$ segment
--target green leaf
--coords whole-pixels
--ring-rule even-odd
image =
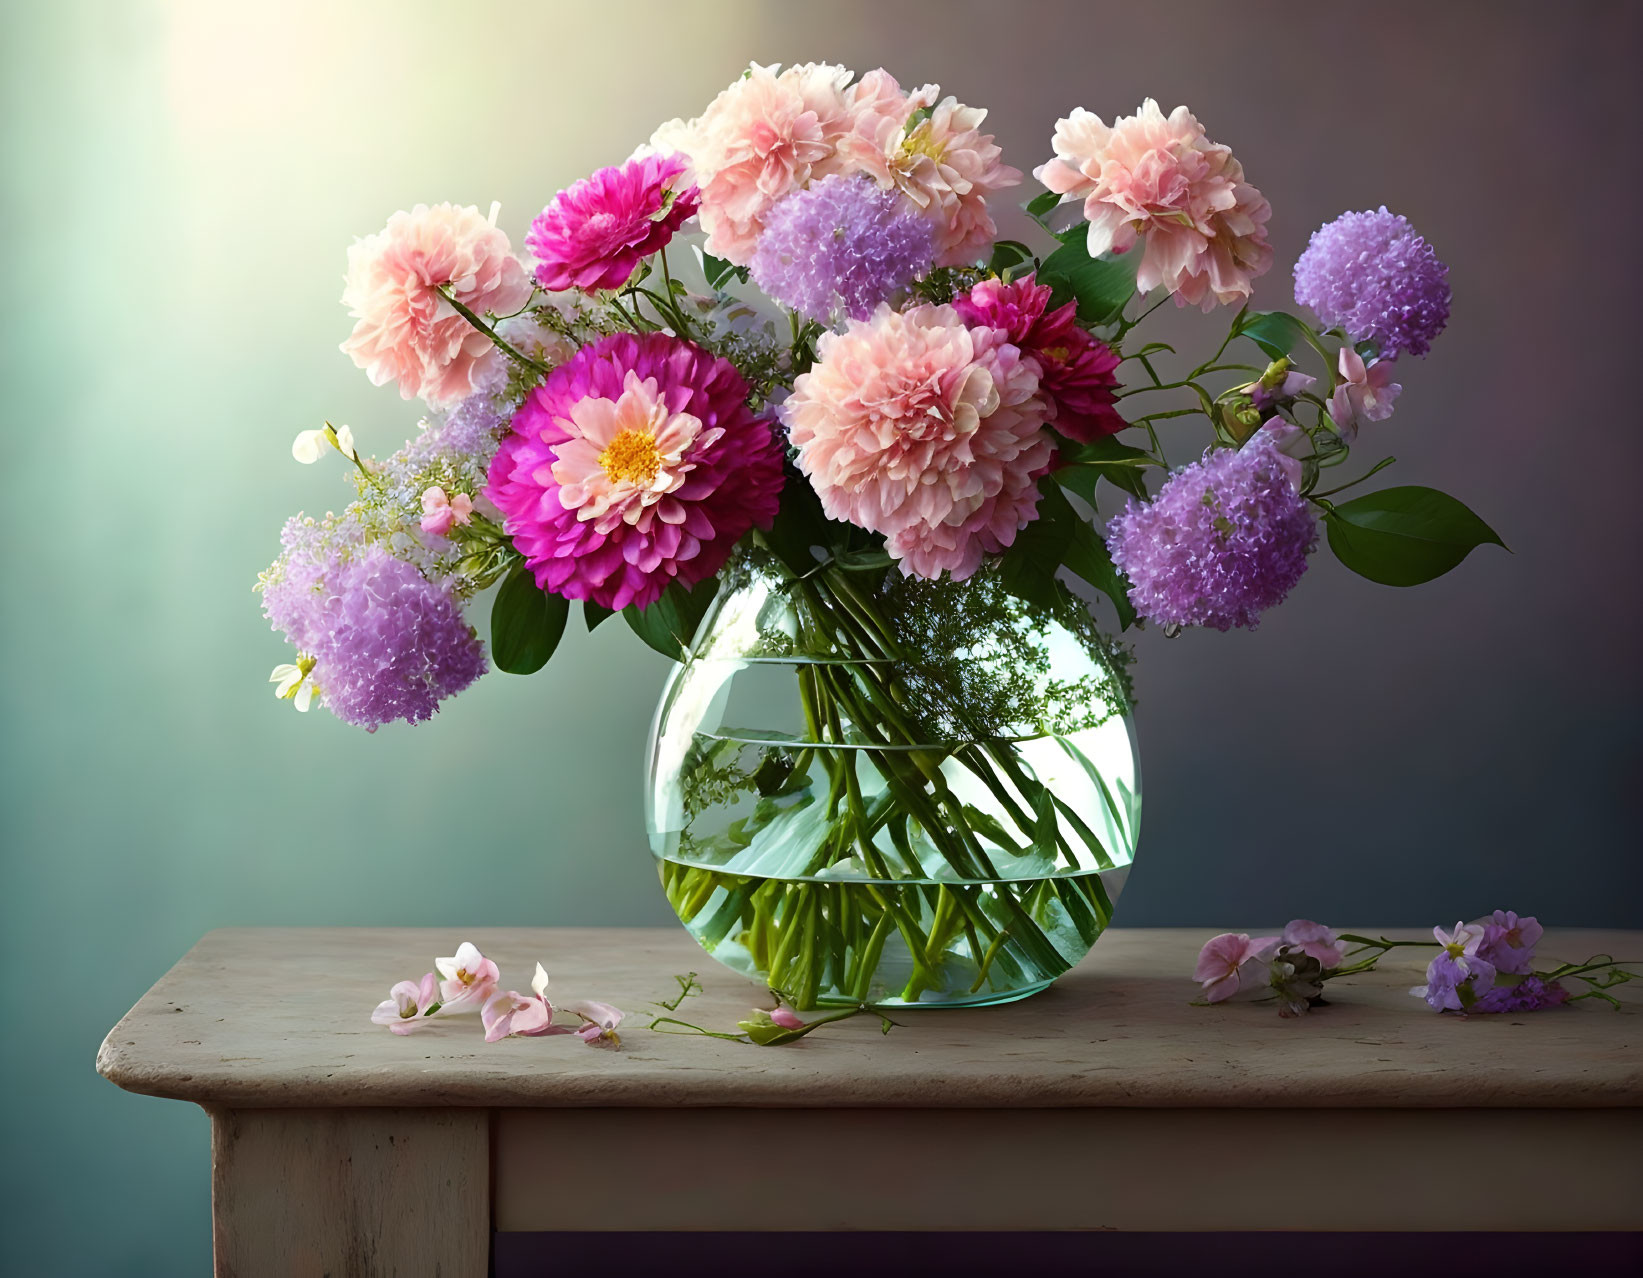
[[[710,288],[718,289],[737,273],[737,269],[731,262],[703,252],[701,258],[704,275]]]
[[[584,621],[587,631],[592,632],[604,621],[614,614],[613,610],[604,607],[590,600],[583,601],[582,610]]]
[[[1116,320],[1136,289],[1135,281],[1142,254],[1136,249],[1120,255],[1091,259],[1088,253],[1086,229],[1081,224],[1071,231],[1061,247],[1044,259],[1037,274],[1037,281],[1052,287],[1051,307],[1061,306],[1070,298],[1076,300],[1078,318],[1086,324],[1102,324]]]
[[[1506,545],[1494,531],[1462,502],[1435,489],[1417,486],[1384,489],[1327,509],[1325,517],[1328,542],[1336,557],[1351,570],[1373,581],[1394,586],[1410,586],[1429,581],[1453,569],[1476,547],[1485,544]]]
[[[1062,565],[1113,600],[1122,629],[1134,623],[1136,614],[1127,597],[1127,582],[1114,566],[1099,533],[1076,513],[1052,476],[1040,480],[1039,517],[1022,530],[1001,561],[1001,580],[1006,589],[1029,603],[1051,608],[1061,601],[1063,588],[1056,579],[1056,572]]]
[[[987,269],[994,274],[999,275],[1012,268],[1032,260],[1034,255],[1029,245],[1013,240],[1000,240],[995,242],[993,254]]]
[[[1107,436],[1085,443],[1068,441],[1059,448],[1060,465],[1054,476],[1066,488],[1077,494],[1093,507],[1096,503],[1095,489],[1098,479],[1105,479],[1122,491],[1144,501],[1148,496],[1144,481],[1144,468],[1158,464],[1149,452],[1120,443],[1115,437]]]
[[[1094,528],[1081,519],[1074,525],[1074,534],[1064,557],[1064,563],[1069,570],[1108,597],[1114,604],[1122,631],[1134,624],[1137,614],[1128,597],[1128,582],[1115,566],[1104,541]]]
[[[491,618],[491,656],[498,669],[508,673],[523,675],[534,673],[545,665],[553,654],[564,632],[569,612],[569,599],[541,590],[527,567],[521,563],[504,581],[494,600]]]
[[[623,610],[623,616],[632,630],[654,650],[676,661],[682,661],[689,653],[691,641],[717,593],[717,578],[709,578],[692,589],[685,589],[676,582],[670,583],[658,599],[643,610],[630,606]]]
[[[1040,223],[1060,202],[1061,196],[1055,192],[1047,190],[1034,197],[1023,206],[1028,215]]]
[[[827,518],[813,486],[807,481],[796,479],[791,473],[782,493],[781,505],[772,527],[762,535],[765,543],[781,560],[790,573],[796,576],[812,570],[818,561],[811,547],[827,547],[838,543],[846,527]]]
[[[1239,333],[1250,338],[1274,360],[1293,352],[1298,345],[1309,344],[1306,329],[1300,320],[1285,312],[1247,312],[1239,324]]]

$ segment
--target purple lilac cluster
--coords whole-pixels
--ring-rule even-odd
[[[768,214],[750,265],[753,278],[770,297],[809,318],[827,324],[839,313],[851,319],[864,320],[879,304],[931,269],[935,253],[931,225],[896,190],[886,190],[861,177],[834,175],[785,197]]]
[[[285,553],[265,578],[263,608],[274,628],[284,632],[299,652],[314,658],[312,677],[326,706],[345,721],[373,731],[383,723],[401,719],[415,723],[431,718],[441,700],[470,686],[487,668],[483,649],[452,594],[379,544],[368,541],[354,511],[322,521],[293,517],[281,535]]]
[[[1108,525],[1107,540],[1115,564],[1130,578],[1129,599],[1144,617],[1164,626],[1206,626],[1225,631],[1236,626],[1255,629],[1261,612],[1280,603],[1303,574],[1316,539],[1315,522],[1305,499],[1299,495],[1271,436],[1262,431],[1240,450],[1219,450],[1173,474],[1150,504],[1131,503]]]
[[[1296,302],[1312,309],[1326,326],[1343,328],[1353,342],[1373,341],[1382,360],[1390,360],[1405,351],[1423,357],[1448,321],[1451,298],[1447,266],[1439,260],[1430,244],[1403,218],[1382,207],[1378,211],[1348,212],[1316,230],[1294,268]]]

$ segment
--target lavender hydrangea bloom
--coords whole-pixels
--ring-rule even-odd
[[[1474,1013],[1511,1013],[1535,1011],[1565,1003],[1570,999],[1569,991],[1556,981],[1547,981],[1532,974],[1513,985],[1497,984],[1484,993],[1469,1010]]]
[[[1382,360],[1392,359],[1404,350],[1423,357],[1448,320],[1451,298],[1447,267],[1406,219],[1381,207],[1378,211],[1348,212],[1315,231],[1294,269],[1296,302],[1312,309],[1327,326],[1343,328],[1353,342],[1373,341]]]
[[[381,545],[366,540],[366,530],[353,510],[319,521],[295,517],[281,534],[285,552],[264,580],[264,611],[275,629],[282,630],[300,652],[315,658],[312,677],[326,706],[345,721],[373,731],[383,723],[399,719],[414,723],[429,719],[442,699],[471,685],[487,668],[482,645],[465,621],[453,595]]]
[[[929,270],[935,257],[931,227],[896,190],[883,190],[870,180],[854,176],[834,175],[783,198],[768,213],[750,267],[754,280],[772,298],[804,316],[827,324],[838,312],[852,319],[865,319],[880,302]]]
[[[1261,612],[1280,603],[1307,568],[1307,555],[1316,543],[1315,523],[1306,500],[1298,493],[1270,434],[1262,431],[1240,450],[1220,450],[1174,473],[1150,504],[1131,503],[1108,526],[1107,540],[1114,561],[1130,580],[1129,599],[1143,616],[1165,626],[1256,627]]]

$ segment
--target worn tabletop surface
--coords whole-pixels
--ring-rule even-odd
[[[99,1072],[130,1091],[231,1107],[426,1106],[430,1107],[739,1106],[1597,1107],[1643,1105],[1643,1001],[1635,986],[1619,989],[1619,1012],[1596,1000],[1533,1014],[1464,1017],[1432,1014],[1406,991],[1421,978],[1422,951],[1393,951],[1380,971],[1331,985],[1331,1006],[1285,1021],[1267,1003],[1195,1006],[1190,971],[1208,930],[1115,929],[1049,991],[1019,1003],[988,1009],[899,1011],[887,1036],[876,1017],[862,1016],[822,1028],[798,1044],[769,1048],[647,1029],[657,1001],[678,992],[674,974],[696,971],[705,987],[675,1014],[699,1026],[731,1032],[752,1006],[772,1006],[767,992],[718,967],[681,929],[558,928],[223,929],[206,935],[112,1030],[98,1055]],[[418,977],[466,938],[501,966],[504,988],[526,989],[538,959],[553,976],[550,998],[600,998],[628,1011],[620,1052],[594,1050],[569,1035],[484,1043],[477,1016],[454,1017],[401,1037],[367,1019],[394,980]],[[1643,957],[1643,932],[1549,930],[1538,948],[1542,960]]]

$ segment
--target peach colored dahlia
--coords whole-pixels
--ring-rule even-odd
[[[1045,406],[1038,395],[1038,368],[995,328],[968,328],[952,306],[921,306],[899,313],[882,304],[870,318],[821,337],[815,367],[800,377],[781,411],[801,468],[817,491],[827,515],[885,535],[889,552],[914,576],[937,577],[945,570],[959,580],[975,572],[985,554],[1006,548],[1036,515],[1038,478],[1052,466],[1053,444],[1044,426]]]
[[[516,312],[528,299],[532,289],[522,264],[514,257],[508,237],[474,207],[444,203],[395,213],[382,232],[356,241],[349,249],[343,301],[357,321],[351,336],[340,346],[377,386],[395,380],[404,399],[420,396],[435,408],[454,404],[485,384],[502,356],[486,336],[478,332],[435,291],[448,285],[457,299],[478,314]]]
[[[701,190],[700,222],[708,237],[706,251],[742,266],[751,261],[765,213],[781,197],[832,171],[838,141],[852,124],[844,94],[852,74],[845,68],[828,64],[801,64],[786,69],[753,64],[747,74],[720,93],[699,118],[689,122],[671,121],[659,127],[650,144],[657,149],[684,153]]]
[[[979,132],[987,111],[962,105],[950,96],[937,102],[938,86],[927,85],[910,95],[903,95],[892,77],[881,70],[868,73],[851,91],[852,133],[839,144],[840,157],[847,168],[868,173],[883,187],[897,189],[934,224],[938,266],[973,264],[986,256],[996,236],[996,227],[986,207],[989,194],[1021,183],[1021,172],[1001,162],[1002,152],[990,135]]]
[[[1067,199],[1083,199],[1090,256],[1129,250],[1142,235],[1146,244],[1136,283],[1143,294],[1162,283],[1176,296],[1177,304],[1195,304],[1207,312],[1218,303],[1241,302],[1252,294],[1252,281],[1271,267],[1272,255],[1265,232],[1271,205],[1244,178],[1243,169],[1227,147],[1210,142],[1196,118],[1182,105],[1166,117],[1150,97],[1135,115],[1118,119],[1111,127],[1082,107],[1057,123],[1053,140],[1054,158],[1034,171],[1047,188]]]

